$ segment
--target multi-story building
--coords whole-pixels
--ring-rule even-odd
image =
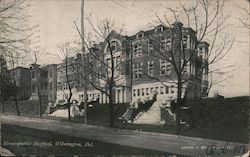
[[[204,96],[208,85],[207,77],[208,69],[208,43],[197,41],[196,34],[192,28],[185,27],[179,22],[175,22],[171,27],[167,27],[160,25],[152,29],[145,31],[141,31],[131,36],[125,36],[113,31],[109,34],[108,39],[103,43],[95,44],[86,52],[85,59],[85,66],[83,66],[83,56],[78,54],[76,58],[72,59],[72,63],[79,66],[71,66],[76,67],[70,75],[73,87],[75,87],[73,99],[79,100],[83,98],[83,81],[87,81],[87,91],[88,101],[99,99],[99,103],[105,103],[109,101],[107,95],[104,91],[107,90],[107,86],[112,73],[110,68],[113,63],[114,70],[114,86],[113,90],[115,103],[131,102],[139,100],[149,99],[156,94],[158,100],[165,101],[175,99],[177,95],[177,74],[176,69],[181,71],[182,81],[183,81],[182,98],[185,94],[189,98],[194,98]],[[67,89],[66,81],[59,81],[65,79],[65,73],[60,70],[64,68],[58,68],[58,79],[57,78],[59,95],[63,95],[59,98],[65,98]],[[86,69],[84,74],[82,69]]]
[[[47,100],[52,101],[56,100],[57,86],[57,65],[55,64],[53,64],[41,67],[37,64],[32,64],[30,68],[31,86],[31,95],[30,99],[33,100],[38,100],[38,90],[40,93],[40,95],[43,100]]]
[[[48,90],[47,88],[48,99],[49,101],[53,101],[57,99],[57,64],[49,64],[51,65],[47,65],[43,68],[47,70],[48,74]]]
[[[78,93],[79,90],[78,89],[80,85],[80,78],[81,74],[79,70],[80,68],[81,55],[79,53],[74,57],[68,57],[64,59],[62,63],[57,66],[57,99],[60,100],[64,100],[68,99],[70,94],[69,89],[70,87],[73,95],[72,98],[78,100],[79,100]],[[68,82],[71,85],[69,86],[68,87]]]
[[[30,69],[22,67],[16,67],[16,68],[9,70],[12,81],[17,87],[17,98],[20,100],[24,100],[29,99],[29,98],[31,95],[31,82],[30,73]]]

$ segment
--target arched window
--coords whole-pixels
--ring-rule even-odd
[[[118,40],[114,40],[110,41],[110,46],[107,42],[106,47],[106,51],[104,52],[112,52],[110,51],[114,52],[119,51],[121,48],[121,42]]]

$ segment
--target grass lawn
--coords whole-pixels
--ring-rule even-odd
[[[6,125],[8,124],[2,124],[2,146],[8,149],[13,153],[18,156],[23,155],[52,155],[63,156],[82,155],[170,155],[168,153],[144,149],[135,148],[107,143],[85,139],[56,134],[52,132],[48,131],[44,131],[16,126]],[[12,143],[15,142],[26,142],[26,145],[11,145],[6,142]],[[43,142],[51,143],[52,145],[48,144],[41,146],[42,141]],[[60,145],[56,145],[57,140],[61,142]],[[38,145],[34,145],[36,141]],[[81,144],[82,146],[78,145]]]

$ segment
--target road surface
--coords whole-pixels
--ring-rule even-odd
[[[189,137],[166,134],[159,133],[155,133],[139,131],[125,130],[103,127],[98,126],[86,125],[77,123],[63,122],[52,120],[33,118],[12,116],[8,115],[0,115],[0,122],[3,123],[20,126],[42,130],[45,130],[76,137],[93,139],[94,140],[121,145],[154,150],[176,154],[192,156],[198,157],[201,156],[201,157],[209,155],[210,156],[229,157],[231,156],[242,155],[242,151],[246,152],[249,145],[245,144],[228,142],[208,139]],[[224,149],[221,148],[224,147]]]

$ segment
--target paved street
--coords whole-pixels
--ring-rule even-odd
[[[127,146],[149,149],[171,153],[176,154],[186,155],[193,156],[206,156],[206,152],[214,153],[215,151],[208,151],[212,149],[205,149],[207,145],[208,146],[212,145],[217,148],[223,146],[231,146],[231,148],[241,148],[248,146],[243,144],[237,143],[230,143],[222,141],[206,139],[180,136],[165,134],[126,130],[114,129],[103,127],[87,125],[75,123],[65,122],[61,122],[53,120],[49,120],[33,118],[22,117],[12,116],[0,115],[0,122],[3,123],[37,129],[41,130],[45,130],[76,137],[87,138],[100,141],[105,142]],[[229,157],[236,155],[231,152],[225,150],[223,154],[219,151],[216,151],[216,153],[221,153],[217,156],[225,156]],[[208,148],[213,148],[211,147],[207,147]]]

